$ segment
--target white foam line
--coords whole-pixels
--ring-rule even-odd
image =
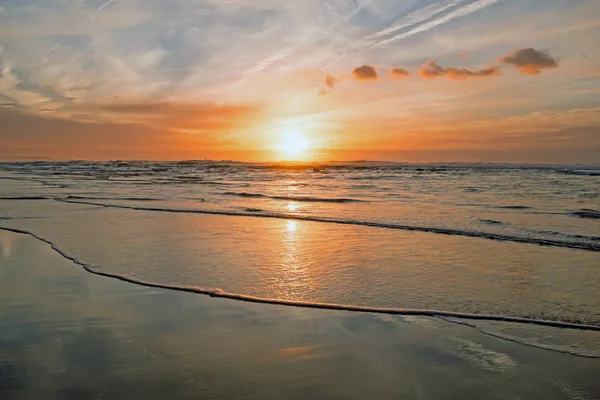
[[[90,273],[148,287],[167,289],[207,295],[215,297],[250,302],[268,304],[290,306],[305,308],[374,313],[400,315],[411,315],[435,317],[449,317],[465,319],[511,322],[580,330],[600,331],[600,325],[583,324],[546,320],[487,314],[476,314],[424,309],[396,308],[375,307],[328,303],[319,303],[267,298],[226,292],[219,289],[210,289],[192,286],[180,286],[155,283],[141,280],[124,275],[120,275],[96,270],[87,264],[70,255],[49,240],[39,236],[35,233],[19,229],[0,226],[0,230],[31,236],[47,244],[64,258],[82,267]]]
[[[441,4],[435,3],[418,9],[398,19],[393,25],[375,33],[365,37],[364,39],[374,39],[379,37],[388,35],[402,29],[422,22],[448,9],[458,5],[467,0],[450,0]]]
[[[382,46],[396,41],[408,38],[416,34],[427,31],[435,27],[453,20],[457,18],[463,17],[495,4],[504,0],[480,0],[467,5],[438,18],[420,25],[408,31],[366,47],[363,51],[370,48]]]

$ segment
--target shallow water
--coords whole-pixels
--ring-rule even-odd
[[[26,235],[0,231],[0,399],[129,398],[161,399],[168,398],[294,399],[309,398],[353,399],[376,398],[461,398],[494,399],[502,398],[593,399],[600,395],[597,379],[599,360],[558,353],[495,338],[489,335],[501,333],[525,338],[550,337],[547,344],[568,346],[581,342],[600,347],[599,332],[560,329],[496,322],[478,327],[489,332],[485,335],[472,328],[435,318],[305,309],[247,303],[134,285],[86,273],[81,267],[65,259],[47,245]]]
[[[25,230],[48,240],[92,269],[164,285],[189,286],[260,298],[374,307],[422,309],[600,325],[600,270],[600,221],[596,216],[600,192],[600,177],[595,170],[409,167],[390,164],[360,164],[313,167],[196,162],[180,163],[77,163],[2,164],[1,226]]]

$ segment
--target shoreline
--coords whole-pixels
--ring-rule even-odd
[[[131,277],[98,271],[63,251],[52,242],[33,233],[28,231],[0,226],[0,230],[30,236],[48,245],[58,254],[68,260],[84,268],[85,271],[98,276],[106,277],[141,286],[205,295],[212,297],[254,303],[313,309],[333,310],[407,316],[417,316],[443,318],[447,321],[460,324],[460,321],[454,321],[444,318],[454,318],[470,320],[480,320],[506,322],[537,325],[557,328],[596,331],[600,331],[600,326],[596,325],[573,323],[558,321],[530,319],[526,318],[497,315],[477,314],[431,310],[426,310],[399,308],[390,308],[359,306],[340,304],[305,302],[289,300],[264,298],[240,294],[224,292],[218,289],[207,289],[199,287],[169,285],[143,281]],[[595,356],[588,356],[592,358],[600,358]],[[471,325],[462,323],[470,327]]]

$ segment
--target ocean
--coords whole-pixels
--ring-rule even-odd
[[[506,320],[598,330],[600,321],[600,166],[532,166],[469,164],[418,165],[368,162],[316,164],[263,164],[203,161],[161,162],[72,162],[0,163],[0,228],[33,234],[90,271],[135,282],[243,300],[273,302],[278,304],[408,314],[436,315],[481,327],[490,321]]]

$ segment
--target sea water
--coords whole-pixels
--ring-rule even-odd
[[[594,327],[600,326],[600,169],[591,166],[425,165],[362,162],[313,165],[293,164],[257,164],[203,161],[169,162],[116,162],[0,163],[0,226],[33,234],[92,271],[148,284],[178,288],[245,300],[270,301],[282,304],[334,307],[385,312],[435,312],[448,318],[481,316],[485,321],[508,319]]]

